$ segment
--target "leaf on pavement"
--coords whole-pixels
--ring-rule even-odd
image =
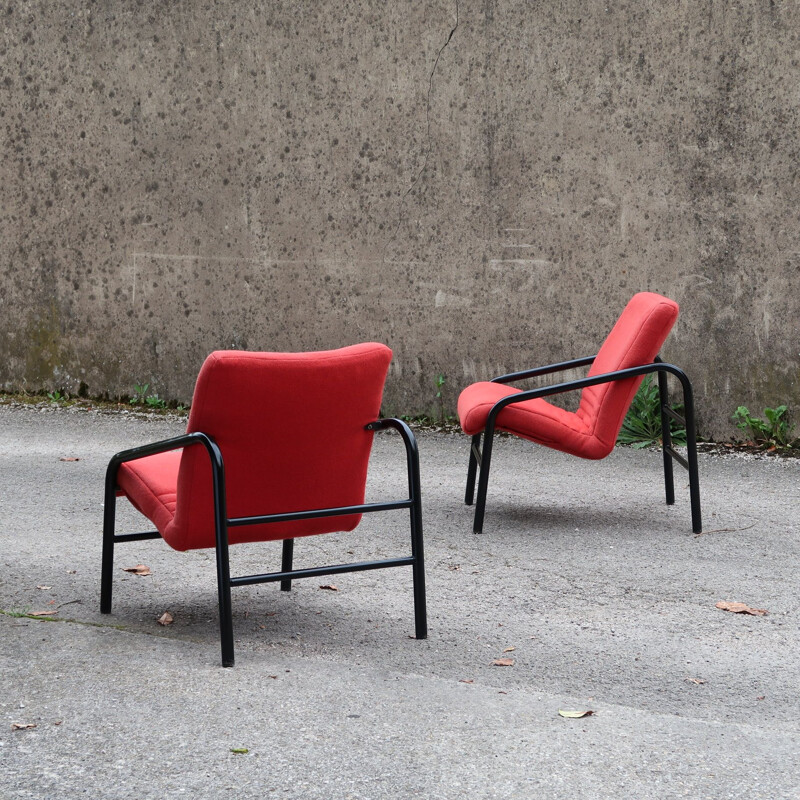
[[[172,624],[174,620],[172,616],[169,612],[164,612],[161,617],[159,617],[157,621],[159,625],[166,626]]]
[[[37,723],[22,723],[16,722],[11,724],[11,729],[16,730],[33,729],[37,727]]]
[[[576,711],[572,710],[559,710],[558,713],[561,717],[568,718],[581,718],[594,715],[595,711],[591,710]]]
[[[503,652],[511,652],[516,650],[516,647],[512,646],[511,646],[504,648]]]
[[[740,602],[721,601],[716,603],[716,608],[733,613],[738,613],[756,616],[764,616],[768,614],[767,609],[762,609],[754,608]]]
[[[37,585],[36,588],[40,590],[48,590],[52,588],[51,586],[45,585]]]
[[[27,616],[35,617],[52,616],[58,613],[57,609],[53,609],[49,610],[45,610],[33,611]]]
[[[515,662],[514,658],[500,658],[492,661],[492,665],[502,667],[509,667],[514,666]]]
[[[321,589],[333,591],[339,591],[338,587],[332,584],[328,584],[326,585],[322,585],[318,587]]]
[[[80,458],[78,457],[61,457],[59,460],[63,462],[76,462],[80,460]]]
[[[232,748],[231,747],[230,752],[234,754],[245,754],[249,753],[249,749],[247,748]]]
[[[139,564],[134,567],[121,568],[124,571],[141,576],[148,576],[152,574],[150,569],[147,565]]]
[[[695,678],[687,677],[689,678],[685,678],[685,681],[696,685],[701,685],[706,683],[706,679]]]

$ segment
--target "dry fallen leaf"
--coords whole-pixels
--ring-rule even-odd
[[[140,564],[133,567],[122,568],[124,571],[141,576],[148,576],[152,574],[150,569],[147,565]]]
[[[515,651],[516,647],[512,646],[511,646],[504,648],[503,652],[510,652]]]
[[[332,591],[339,591],[338,587],[332,584],[327,584],[329,585],[322,585],[318,588]]]
[[[701,685],[706,683],[706,679],[694,678],[686,678],[685,681],[697,685]]]
[[[763,616],[768,614],[767,609],[759,609],[750,607],[745,604],[740,602],[721,601],[716,603],[716,608],[733,613],[738,613],[747,614],[755,616]]]
[[[580,718],[594,715],[595,712],[592,710],[576,711],[568,710],[559,710],[558,713],[561,716],[565,718]]]
[[[37,585],[36,588],[40,590],[48,590],[52,588],[51,586],[45,585]]]
[[[37,723],[11,723],[11,730],[16,730],[33,729],[37,727]]]
[[[159,625],[166,626],[172,624],[174,620],[172,616],[169,612],[164,612],[161,617],[157,621]]]
[[[492,666],[500,666],[504,667],[509,666],[514,666],[515,662],[514,658],[499,658],[501,659],[496,659],[492,661]]]
[[[473,684],[475,680],[471,679],[459,679],[459,682],[467,684]]]
[[[59,460],[63,462],[76,462],[80,460],[80,458],[76,457],[61,457]]]
[[[56,615],[58,612],[56,608],[51,610],[46,610],[32,611],[28,616],[36,617],[49,616]]]

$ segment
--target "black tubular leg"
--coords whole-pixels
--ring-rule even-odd
[[[119,466],[112,461],[107,470],[105,487],[102,560],[101,569],[101,587],[100,610],[102,614],[110,614],[112,605],[113,573],[115,522],[116,490],[116,477]]]
[[[494,421],[490,419],[487,423],[483,438],[483,446],[478,481],[478,488],[473,527],[474,533],[482,533],[491,460],[494,429]]]
[[[668,451],[672,444],[670,426],[670,420],[664,409],[669,403],[667,376],[666,372],[658,372],[658,380],[661,424],[662,432],[662,448],[666,501],[669,506],[675,503],[673,461]]]
[[[282,559],[281,572],[288,572],[292,570],[294,541],[293,539],[283,540],[282,553]],[[291,579],[285,579],[281,581],[280,588],[283,591],[290,591],[292,583]]]
[[[699,486],[699,474],[697,456],[696,431],[693,398],[693,391],[688,379],[682,383],[684,391],[684,408],[686,424],[687,444],[687,455],[690,489],[690,497],[693,532],[697,534],[702,532],[702,521]]]
[[[416,439],[407,424],[398,419],[387,419],[382,422],[396,430],[402,437],[406,450],[409,498],[411,504],[409,508],[410,516],[413,591],[415,614],[415,635],[417,639],[427,639],[427,615],[424,561],[423,532],[419,459],[419,454]]]
[[[476,451],[480,451],[481,437],[480,433],[473,436],[471,440],[465,496],[465,505],[473,505],[475,481],[478,465]]]
[[[218,448],[215,452],[208,451],[212,461],[212,470],[215,522],[216,546],[216,554],[222,666],[231,668],[234,664],[234,651],[230,573],[227,517],[223,463]]]
[[[225,541],[216,548],[218,582],[218,595],[220,622],[221,649],[222,667],[232,667],[234,663],[234,653],[230,575],[229,562],[226,531],[223,533]]]
[[[419,466],[418,452],[414,443],[414,448],[409,454],[409,481],[411,492],[410,497],[413,502],[410,513],[412,556],[414,560],[412,567],[412,573],[415,614],[415,635],[417,639],[427,639],[427,615],[424,561],[423,531]]]

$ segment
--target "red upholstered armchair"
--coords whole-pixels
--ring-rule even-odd
[[[299,353],[213,352],[204,363],[197,379],[186,435],[119,453],[111,459],[106,475],[101,598],[101,613],[111,613],[114,543],[159,537],[178,550],[215,547],[223,666],[233,666],[234,655],[230,588],[234,586],[280,581],[282,590],[290,590],[292,579],[395,566],[412,566],[416,638],[425,639],[427,632],[418,451],[413,434],[401,420],[378,418],[391,351],[382,344],[368,343],[325,352]],[[406,509],[410,516],[411,554],[406,557],[292,570],[294,538],[356,528],[363,513]],[[367,469],[374,431],[395,428],[405,444],[408,476],[408,497],[387,502],[364,504]],[[228,549],[230,543],[282,540],[282,564],[279,572],[235,577],[230,576]],[[158,528],[153,532],[115,534],[115,503],[118,495],[123,495]]]
[[[476,533],[482,532],[494,432],[502,430],[545,446],[588,459],[602,459],[612,451],[627,411],[644,375],[657,371],[660,397],[666,501],[669,505],[674,503],[673,459],[689,470],[692,529],[698,534],[702,530],[692,387],[685,373],[676,366],[662,362],[657,354],[678,316],[678,304],[655,293],[642,292],[632,298],[596,355],[500,376],[488,382],[479,382],[466,387],[459,397],[458,412],[462,430],[472,436],[465,501],[468,506],[473,503],[476,473],[479,467],[478,493],[473,528]],[[507,384],[518,381],[591,364],[586,378],[523,391]],[[667,374],[676,375],[683,389],[685,419],[677,415],[668,405]],[[570,412],[549,403],[544,397],[582,389],[580,404],[576,412]],[[687,458],[673,450],[669,425],[669,417],[686,424]]]

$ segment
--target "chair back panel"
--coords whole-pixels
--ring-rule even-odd
[[[367,343],[330,351],[302,353],[215,351],[206,360],[197,378],[187,432],[201,431],[211,436],[219,446],[224,460],[228,518],[363,504],[368,462],[373,436],[364,426],[378,418],[385,379],[392,353],[384,344]],[[178,550],[215,546],[209,457],[201,445],[183,450],[178,479],[178,503],[173,520],[163,537]],[[360,514],[319,519],[229,529],[230,543],[291,538],[325,532],[352,530],[360,520]]]
[[[596,375],[650,363],[655,359],[677,318],[679,309],[678,304],[670,299],[654,293],[644,292],[635,294],[627,305],[600,349],[587,375]],[[642,377],[590,386],[583,390],[577,414],[610,452],[614,445],[628,409],[640,385]]]

